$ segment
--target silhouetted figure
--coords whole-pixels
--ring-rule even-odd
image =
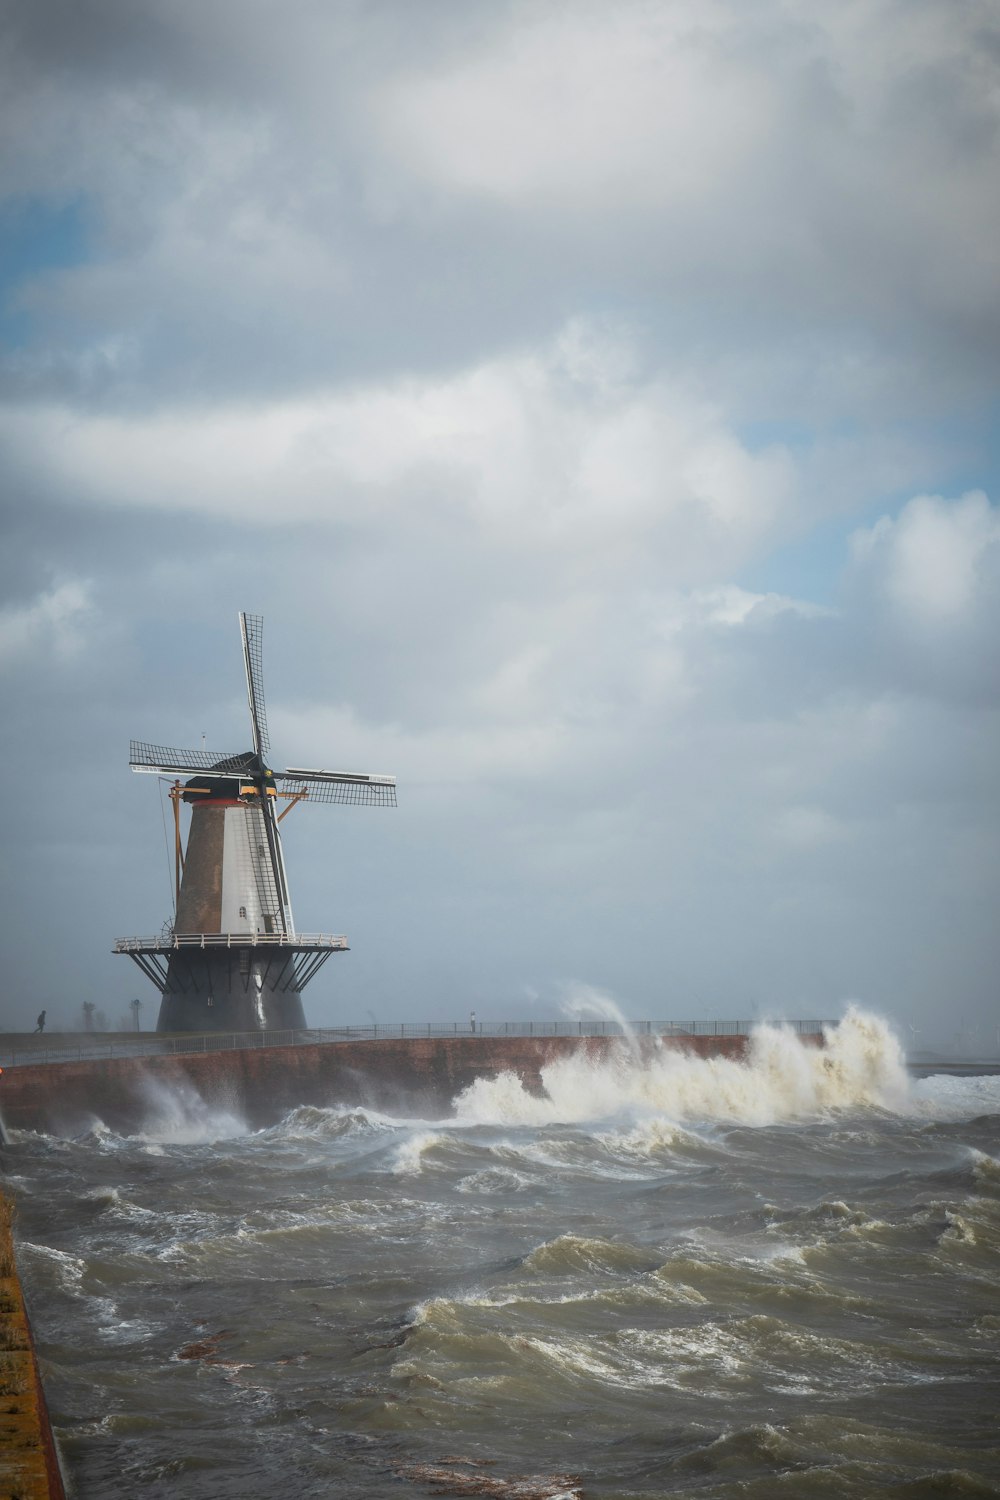
[[[36,1027],[36,1033],[43,1033],[45,1028],[46,1020],[46,1011],[44,1008],[38,1015]]]

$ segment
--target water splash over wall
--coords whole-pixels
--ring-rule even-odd
[[[238,1110],[207,1102],[192,1085],[182,1080],[167,1081],[148,1076],[143,1080],[142,1094],[146,1112],[140,1135],[148,1141],[176,1144],[210,1143],[247,1134],[248,1125]]]
[[[563,1014],[573,1020],[607,1020],[620,1025],[630,1052],[638,1054],[637,1038],[633,1027],[618,1004],[607,992],[588,984],[575,981],[568,986],[559,1006]]]
[[[806,1047],[789,1027],[764,1024],[754,1030],[745,1059],[696,1057],[661,1042],[641,1056],[627,1044],[599,1061],[589,1061],[582,1053],[552,1063],[542,1070],[545,1096],[531,1095],[512,1072],[475,1082],[455,1099],[456,1116],[468,1122],[534,1125],[589,1122],[616,1117],[664,1116],[677,1121],[712,1121],[758,1125],[818,1116],[832,1110],[870,1106],[900,1112],[909,1106],[910,1088],[900,1043],[882,1018],[852,1006],[840,1022],[826,1030],[824,1048]]]

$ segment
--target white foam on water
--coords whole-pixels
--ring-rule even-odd
[[[30,1258],[37,1258],[38,1263],[45,1267],[50,1284],[71,1295],[82,1295],[82,1280],[87,1266],[83,1257],[71,1255],[55,1248],[25,1240],[18,1248]]]
[[[508,1167],[493,1167],[481,1170],[460,1179],[456,1184],[456,1190],[465,1193],[487,1195],[524,1191],[533,1185],[533,1180],[525,1174]]]
[[[96,1186],[83,1194],[84,1200],[96,1204],[105,1217],[127,1221],[147,1221],[155,1219],[158,1215],[152,1210],[144,1208],[124,1196],[116,1186]]]
[[[424,1131],[415,1134],[400,1144],[393,1156],[390,1170],[397,1175],[415,1175],[423,1172],[423,1157],[426,1152],[447,1141],[447,1135],[432,1131]]]
[[[900,1043],[883,1019],[852,1006],[839,1023],[826,1029],[823,1048],[804,1044],[790,1027],[764,1024],[754,1029],[744,1058],[701,1057],[662,1043],[644,1059],[625,1045],[594,1061],[581,1051],[543,1067],[544,1096],[529,1094],[515,1074],[507,1072],[494,1079],[478,1079],[455,1099],[456,1116],[465,1123],[499,1123],[538,1126],[663,1116],[672,1121],[712,1122],[763,1125],[824,1115],[831,1111],[869,1107],[907,1114],[912,1107],[910,1087]]]
[[[372,1135],[399,1128],[402,1122],[372,1109],[357,1105],[343,1105],[328,1107],[300,1105],[288,1113],[278,1124],[261,1133],[269,1137],[293,1140],[336,1140],[341,1138]]]
[[[913,1366],[878,1358],[865,1342],[820,1335],[760,1314],[720,1323],[699,1321],[696,1325],[662,1329],[622,1326],[612,1335],[599,1338],[587,1337],[526,1336],[520,1341],[568,1377],[597,1379],[602,1385],[697,1392],[702,1398],[725,1401],[752,1387],[797,1393],[850,1389],[875,1389],[905,1374],[910,1380],[933,1379],[935,1375]]]
[[[912,1085],[915,1110],[924,1116],[938,1120],[961,1120],[976,1116],[1000,1113],[1000,1075],[957,1076],[940,1074],[916,1080]]]
[[[976,1149],[970,1147],[969,1152],[973,1165],[973,1172],[976,1185],[980,1192],[987,1192],[993,1194],[1000,1193],[1000,1160]]]
[[[103,1343],[112,1345],[146,1344],[151,1336],[161,1331],[163,1324],[143,1319],[115,1319],[114,1321],[98,1326],[96,1332],[98,1337]]]
[[[88,1313],[109,1323],[117,1317],[116,1303],[109,1297],[95,1295],[83,1286],[88,1264],[84,1259],[35,1242],[25,1241],[18,1248],[31,1268],[31,1281],[49,1294],[57,1292],[86,1304]]]
[[[650,1156],[673,1157],[699,1151],[704,1154],[704,1139],[697,1134],[686,1130],[660,1116],[649,1116],[636,1123],[630,1122],[626,1130],[598,1132],[595,1137],[608,1151],[628,1158],[632,1156],[648,1166]],[[656,1175],[662,1177],[662,1165]]]

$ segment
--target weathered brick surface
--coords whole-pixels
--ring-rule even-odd
[[[150,1109],[150,1084],[195,1091],[208,1105],[236,1111],[255,1129],[272,1124],[297,1105],[362,1104],[400,1114],[444,1114],[457,1093],[478,1078],[513,1070],[531,1091],[541,1090],[540,1070],[548,1061],[582,1050],[595,1059],[622,1045],[618,1039],[602,1037],[489,1037],[457,1036],[341,1042],[137,1059],[94,1060],[8,1068],[0,1080],[0,1113],[8,1129],[29,1129],[64,1135],[77,1134],[98,1120],[119,1133],[139,1130]],[[698,1055],[741,1057],[746,1050],[746,1037],[732,1036],[683,1039],[683,1048]],[[656,1039],[640,1038],[640,1046],[649,1048]],[[665,1045],[681,1045],[680,1039],[670,1039]]]
[[[64,1500],[64,1490],[51,1426],[39,1375],[37,1359],[16,1265],[11,1227],[12,1199],[0,1190],[0,1493],[24,1500]]]

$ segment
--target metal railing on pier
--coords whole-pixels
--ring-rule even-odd
[[[132,1057],[160,1056],[351,1041],[453,1037],[658,1036],[679,1038],[713,1036],[747,1036],[760,1023],[746,1020],[712,1021],[640,1021],[624,1025],[610,1020],[563,1020],[547,1021],[389,1023],[330,1028],[181,1034],[95,1034],[92,1041],[61,1042],[58,1033],[31,1045],[0,1048],[0,1066],[4,1067]],[[835,1021],[793,1019],[773,1022],[802,1035],[818,1035]]]

